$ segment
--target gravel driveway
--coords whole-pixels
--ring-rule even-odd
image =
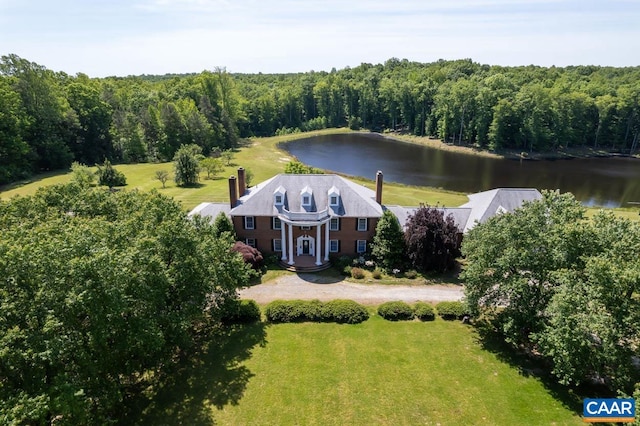
[[[423,301],[453,301],[460,300],[463,295],[462,287],[437,285],[417,285],[413,286],[397,285],[361,284],[344,281],[337,281],[333,279],[312,274],[297,274],[283,276],[263,284],[257,285],[240,290],[240,297],[246,299],[253,299],[260,303],[267,303],[276,299],[318,299],[324,301],[335,299],[348,299],[367,304],[378,304],[383,302],[400,300],[408,302]]]

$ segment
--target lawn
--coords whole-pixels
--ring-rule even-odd
[[[360,325],[317,324],[313,323],[268,325],[260,324],[241,327],[214,341],[209,350],[185,364],[185,369],[155,396],[129,420],[145,424],[298,425],[548,425],[580,424],[581,400],[561,388],[549,387],[500,351],[483,349],[473,328],[458,322],[388,322],[375,315]]]
[[[202,202],[229,202],[227,177],[235,175],[238,167],[249,169],[254,173],[253,185],[284,171],[284,167],[292,158],[288,153],[279,148],[280,143],[295,139],[317,135],[349,132],[349,129],[326,129],[326,130],[265,138],[257,138],[246,141],[236,152],[231,164],[214,179],[205,179],[206,174],[202,172],[199,186],[192,188],[180,188],[170,179],[166,184],[166,188],[154,177],[157,170],[167,170],[172,176],[173,170],[173,163],[149,163],[116,165],[116,168],[124,173],[127,179],[127,189],[155,190],[179,200],[186,210],[190,210]],[[386,182],[383,191],[383,203],[389,205],[418,206],[420,203],[453,207],[466,203],[468,200],[465,194],[427,187],[412,186]],[[16,195],[31,195],[40,187],[69,181],[71,174],[66,172],[40,174],[28,180],[0,187],[0,198],[6,199]],[[615,214],[635,220],[640,220],[637,209],[614,209]],[[369,180],[354,177],[355,181],[375,191],[374,175]],[[590,208],[587,215],[594,215],[599,209]]]
[[[192,188],[180,188],[170,179],[166,184],[166,188],[154,177],[157,170],[167,170],[172,176],[173,170],[173,163],[149,163],[116,165],[116,168],[124,173],[127,179],[127,189],[151,190],[155,189],[180,201],[186,210],[190,210],[201,202],[229,202],[227,178],[231,175],[236,175],[238,166],[254,172],[253,185],[283,172],[286,164],[293,158],[278,147],[278,144],[290,140],[314,135],[347,132],[347,129],[326,129],[328,130],[266,138],[257,138],[248,141],[237,150],[230,166],[227,166],[215,179],[205,179],[206,174],[202,172],[199,186]],[[457,206],[466,202],[468,198],[463,194],[429,188],[386,183],[383,197],[384,203],[412,206],[416,206],[420,203]],[[40,187],[70,181],[70,173],[61,172],[39,175],[29,180],[0,188],[0,198],[6,199],[16,195],[31,195]],[[356,179],[355,181],[375,190],[374,176],[370,176],[372,180]]]

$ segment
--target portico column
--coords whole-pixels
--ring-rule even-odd
[[[320,265],[322,264],[321,259],[321,239],[320,241],[321,233],[321,228],[322,224],[318,224],[316,230],[317,228],[316,237],[316,248],[315,246],[316,254],[316,265]]]
[[[287,260],[287,255],[286,232],[286,228],[287,224],[282,221],[281,222],[281,243],[282,253],[281,260]]]
[[[293,256],[294,249],[293,251],[293,226],[292,224],[288,224],[289,232],[288,240],[290,241],[288,242],[289,248],[289,260],[288,264],[291,265],[295,264],[294,263]]]
[[[329,238],[330,238],[329,232],[330,222],[326,222],[328,223],[325,223],[325,256],[324,261],[329,261],[330,242]]]

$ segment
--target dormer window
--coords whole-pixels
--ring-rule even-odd
[[[328,193],[329,201],[329,206],[335,208],[339,206],[340,197],[340,193],[338,189],[334,186],[329,189]]]
[[[310,187],[306,186],[302,189],[301,194],[301,205],[304,207],[311,207],[312,203],[312,191]]]
[[[286,191],[283,186],[279,186],[274,192],[274,205],[277,206],[283,206],[284,204],[285,197]]]

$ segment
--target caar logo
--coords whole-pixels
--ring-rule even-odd
[[[635,400],[630,398],[625,399],[617,398],[592,399],[588,398],[583,401],[583,420],[586,422],[634,422],[635,416]]]

